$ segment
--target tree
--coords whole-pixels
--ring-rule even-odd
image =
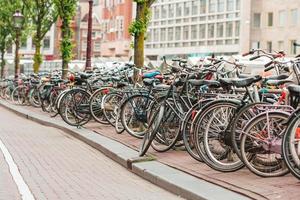
[[[129,31],[134,38],[134,63],[137,68],[142,68],[144,65],[144,42],[147,30],[151,15],[150,9],[151,5],[156,1],[154,0],[134,0],[135,3],[136,1],[136,15],[135,20],[131,25],[129,29]],[[134,77],[135,81],[137,81],[138,73],[135,69],[135,73]]]
[[[16,35],[13,22],[12,17],[16,10],[20,9],[26,16],[27,12],[24,7],[24,6],[20,0],[1,0],[0,3],[0,44],[1,64],[1,78],[3,78],[4,68],[6,63],[4,57],[5,54],[7,49],[11,47],[11,46],[15,41]],[[24,22],[26,29],[27,27],[27,21]]]
[[[34,63],[33,67],[35,73],[38,73],[40,66],[42,63],[42,59],[41,50],[42,42],[46,34],[51,28],[53,24],[57,21],[58,13],[56,8],[57,8],[54,4],[54,0],[22,0],[23,2],[30,14],[30,18],[33,26],[34,31],[33,34],[33,42],[35,46]]]
[[[62,60],[62,78],[65,79],[67,78],[68,66],[69,63],[73,56],[73,49],[72,38],[73,34],[72,30],[70,26],[71,20],[72,20],[76,13],[77,4],[77,0],[53,0],[58,12],[58,16],[60,17],[62,23],[61,28],[61,43],[60,48]]]

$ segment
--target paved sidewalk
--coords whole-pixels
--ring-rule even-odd
[[[173,150],[163,153],[158,153],[150,149],[150,153],[156,157],[158,161],[172,167],[183,171],[194,176],[212,183],[223,187],[241,194],[243,194],[254,199],[299,199],[300,194],[299,185],[300,187],[299,181],[290,174],[284,177],[270,178],[262,178],[253,174],[246,169],[244,169],[231,173],[222,173],[211,169],[204,164],[193,160],[186,152],[178,150]],[[133,149],[139,149],[140,140],[134,138],[125,133],[121,134],[116,134],[113,128],[109,126],[105,126],[94,122],[91,122],[85,127],[99,134],[119,142]],[[25,110],[34,111],[37,115],[44,116],[46,115],[40,109],[24,106],[19,106],[24,113]],[[57,121],[61,121],[59,116],[57,118],[49,120],[55,124]]]
[[[9,151],[18,167],[20,172],[36,199],[79,199],[83,200],[96,199],[106,200],[117,199],[128,199],[132,200],[137,199],[145,200],[170,199],[180,199],[180,198],[152,184],[133,174],[98,151],[82,142],[57,129],[44,126],[20,117],[4,108],[0,107],[0,138]],[[19,198],[16,188],[9,174],[7,166],[0,151],[0,199],[10,200],[14,200]]]

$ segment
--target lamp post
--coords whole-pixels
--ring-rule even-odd
[[[16,31],[16,35],[15,46],[16,46],[15,53],[15,79],[17,79],[19,75],[20,71],[19,63],[20,61],[19,55],[20,41],[21,29],[22,31],[24,21],[24,17],[19,10],[16,10],[15,14],[13,15],[13,19],[14,27]]]
[[[92,43],[92,22],[93,24],[92,20],[93,6],[93,0],[89,0],[88,3],[89,1],[89,9],[88,22],[88,26],[87,43],[86,58],[86,62],[85,71],[90,71],[91,69],[91,59]]]

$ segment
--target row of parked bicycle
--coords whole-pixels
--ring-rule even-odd
[[[191,65],[184,59],[173,59],[173,65],[168,64],[168,70],[162,74],[159,70],[138,70],[132,63],[117,67],[113,70],[95,70],[91,72],[81,73],[70,73],[69,80],[61,80],[59,71],[48,74],[32,75],[14,80],[5,79],[1,81],[0,96],[4,99],[10,100],[16,104],[25,105],[29,104],[35,107],[40,107],[46,112],[53,113],[52,116],[60,115],[65,122],[73,126],[83,126],[91,120],[104,124],[110,124],[115,127],[117,133],[126,132],[132,136],[141,139],[139,155],[143,157],[151,146],[155,151],[162,152],[179,147],[184,146],[186,150],[195,160],[205,163],[213,169],[224,172],[233,172],[246,166],[251,172],[263,177],[282,176],[290,172],[300,180],[300,109],[297,108],[300,100],[300,58],[286,59],[283,52],[275,53],[270,53],[257,49],[242,55],[252,60],[265,57],[270,60],[265,66],[264,71],[273,71],[276,75],[268,76],[243,74],[245,66],[236,60],[232,61],[214,57],[203,60],[197,65]],[[133,75],[139,73],[138,80],[133,81]]]

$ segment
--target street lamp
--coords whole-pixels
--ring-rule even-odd
[[[19,57],[20,39],[21,31],[23,27],[24,21],[24,17],[20,11],[18,10],[16,10],[15,14],[13,16],[13,21],[14,27],[16,31],[16,35],[15,46],[16,46],[15,53],[15,79],[17,79],[18,78],[20,69],[19,64],[20,60]]]
[[[91,69],[91,59],[92,43],[92,20],[93,4],[93,0],[89,0],[88,2],[89,2],[88,25],[87,43],[86,58],[86,62],[85,71],[90,71]]]

